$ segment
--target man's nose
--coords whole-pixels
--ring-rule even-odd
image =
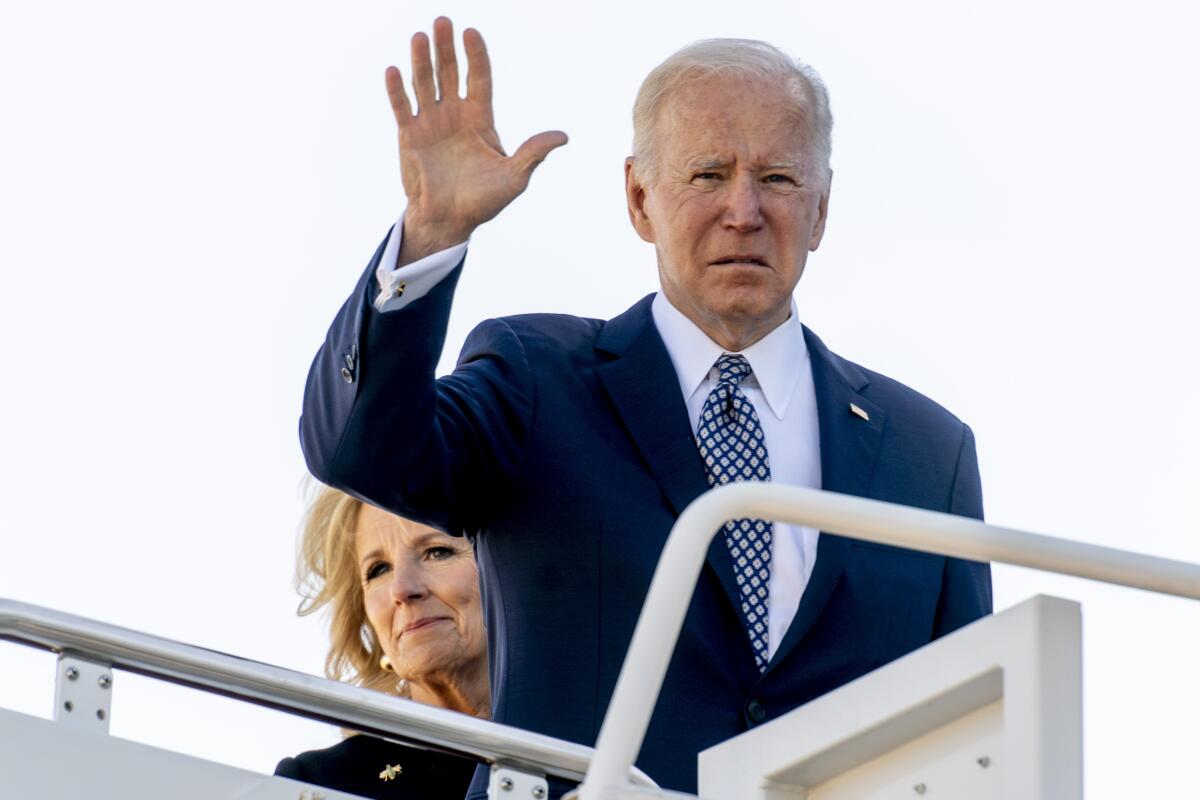
[[[726,205],[724,220],[726,226],[739,231],[748,231],[758,229],[762,224],[761,188],[757,180],[747,175],[737,175],[730,182],[727,189]]]
[[[399,603],[409,602],[420,599],[428,594],[428,588],[424,579],[424,572],[418,565],[406,564],[398,564],[393,571],[389,588],[394,602]]]

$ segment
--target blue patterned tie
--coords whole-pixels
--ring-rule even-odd
[[[770,481],[770,469],[764,436],[754,407],[738,386],[752,371],[744,356],[723,354],[716,363],[720,378],[704,404],[697,432],[699,451],[705,465],[710,486],[750,480]],[[726,542],[733,560],[735,577],[741,596],[741,610],[759,670],[764,671],[768,662],[768,593],[773,525],[770,521],[741,519],[728,522],[724,527]]]

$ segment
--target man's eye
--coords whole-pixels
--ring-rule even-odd
[[[714,172],[703,172],[695,174],[694,179],[697,180],[715,180],[719,178],[718,174]]]
[[[793,182],[789,176],[780,174],[773,174],[765,177],[764,180],[770,183],[789,183]]]
[[[365,579],[369,581],[385,573],[389,567],[386,562],[377,562],[368,567],[365,574]]]

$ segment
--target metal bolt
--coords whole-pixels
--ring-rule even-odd
[[[500,778],[499,785],[502,791],[511,791],[514,787],[514,783],[512,779],[507,777]]]
[[[988,768],[990,765],[990,757],[985,755],[976,759],[979,766],[983,768]]]
[[[110,674],[104,673],[106,674],[101,674],[98,678],[98,683],[99,687],[103,689],[107,689],[111,686],[112,682],[112,678]]]
[[[539,784],[534,786],[531,792],[533,797],[537,800],[542,800],[546,794],[546,788]]]
[[[922,783],[917,783],[913,788],[915,793],[919,795],[924,795],[927,790],[926,784]]]
[[[79,675],[79,671],[77,667],[73,666],[68,666],[65,670],[65,675],[67,679],[73,681],[78,679]]]

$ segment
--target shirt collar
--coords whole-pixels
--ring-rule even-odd
[[[749,362],[756,380],[772,413],[779,419],[783,419],[802,371],[809,368],[809,356],[796,306],[793,300],[788,319],[741,353]],[[652,303],[652,317],[675,368],[685,402],[703,386],[717,359],[726,351],[709,337],[681,312],[673,306],[663,293],[659,291]]]

